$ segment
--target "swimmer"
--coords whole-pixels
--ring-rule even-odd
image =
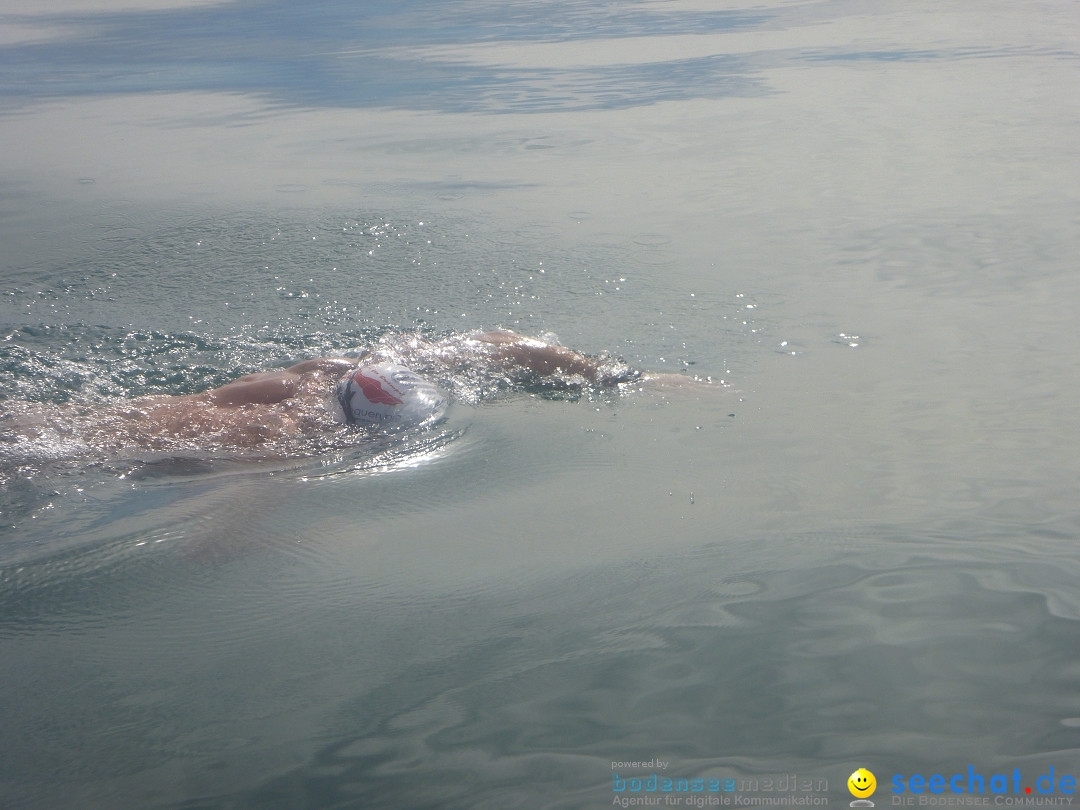
[[[613,387],[636,380],[687,381],[679,375],[644,375],[619,363],[594,359],[557,345],[500,330],[430,341],[418,336],[406,336],[364,352],[358,359],[327,357],[308,360],[281,370],[249,374],[221,386],[198,394],[146,396],[87,413],[76,431],[82,443],[99,448],[139,447],[154,450],[174,449],[179,445],[196,446],[210,441],[218,447],[255,448],[292,436],[339,430],[343,423],[373,430],[428,425],[440,420],[447,407],[447,395],[414,370],[432,374],[467,371],[497,374],[518,382],[568,388],[587,386]],[[18,420],[14,426],[25,436],[42,435],[47,420],[39,415],[36,420]]]

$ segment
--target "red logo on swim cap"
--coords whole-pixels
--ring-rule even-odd
[[[365,397],[372,403],[377,404],[390,405],[390,406],[403,404],[403,400],[399,399],[384,389],[378,379],[365,376],[362,370],[358,370],[352,378],[361,388]]]

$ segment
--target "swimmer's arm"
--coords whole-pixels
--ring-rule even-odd
[[[212,404],[220,406],[238,406],[252,404],[277,404],[297,394],[304,376],[315,374],[341,374],[355,366],[356,361],[343,358],[317,358],[296,364],[284,370],[248,374],[222,386],[207,392],[203,396]]]
[[[634,380],[652,387],[673,388],[696,388],[710,383],[695,377],[672,373],[641,373],[630,369],[626,375],[605,376],[601,364],[597,361],[563,347],[528,338],[510,331],[498,330],[474,336],[475,340],[498,347],[495,356],[501,361],[512,366],[528,369],[542,376],[561,374],[580,374],[591,382],[610,387]]]
[[[497,347],[494,356],[506,365],[527,369],[541,376],[551,376],[557,374],[579,374],[591,382],[597,382],[600,375],[600,363],[573,351],[560,346],[549,344],[508,331],[499,330],[476,335],[474,339]]]

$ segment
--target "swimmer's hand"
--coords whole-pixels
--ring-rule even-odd
[[[719,393],[727,387],[721,383],[709,379],[677,373],[645,373],[637,380],[644,388],[668,390],[683,390],[689,392],[702,392]]]

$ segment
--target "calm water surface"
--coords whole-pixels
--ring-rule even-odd
[[[246,372],[362,347],[401,330],[441,335],[499,326],[622,357],[635,366],[713,379],[711,388],[548,398],[459,380],[446,424],[406,442],[301,449],[267,460],[210,447],[184,456],[96,454],[60,439],[29,454],[0,443],[0,805],[27,808],[596,808],[612,806],[614,776],[646,779],[662,759],[670,777],[746,780],[739,795],[846,807],[848,774],[862,765],[878,775],[877,806],[892,803],[894,775],[968,772],[1080,775],[1080,373],[1075,312],[1080,311],[1079,6],[1070,3],[672,2],[344,3],[15,0],[0,13],[0,412],[32,403],[64,412],[150,393],[192,393]],[[793,774],[813,787],[788,790],[774,777]]]

